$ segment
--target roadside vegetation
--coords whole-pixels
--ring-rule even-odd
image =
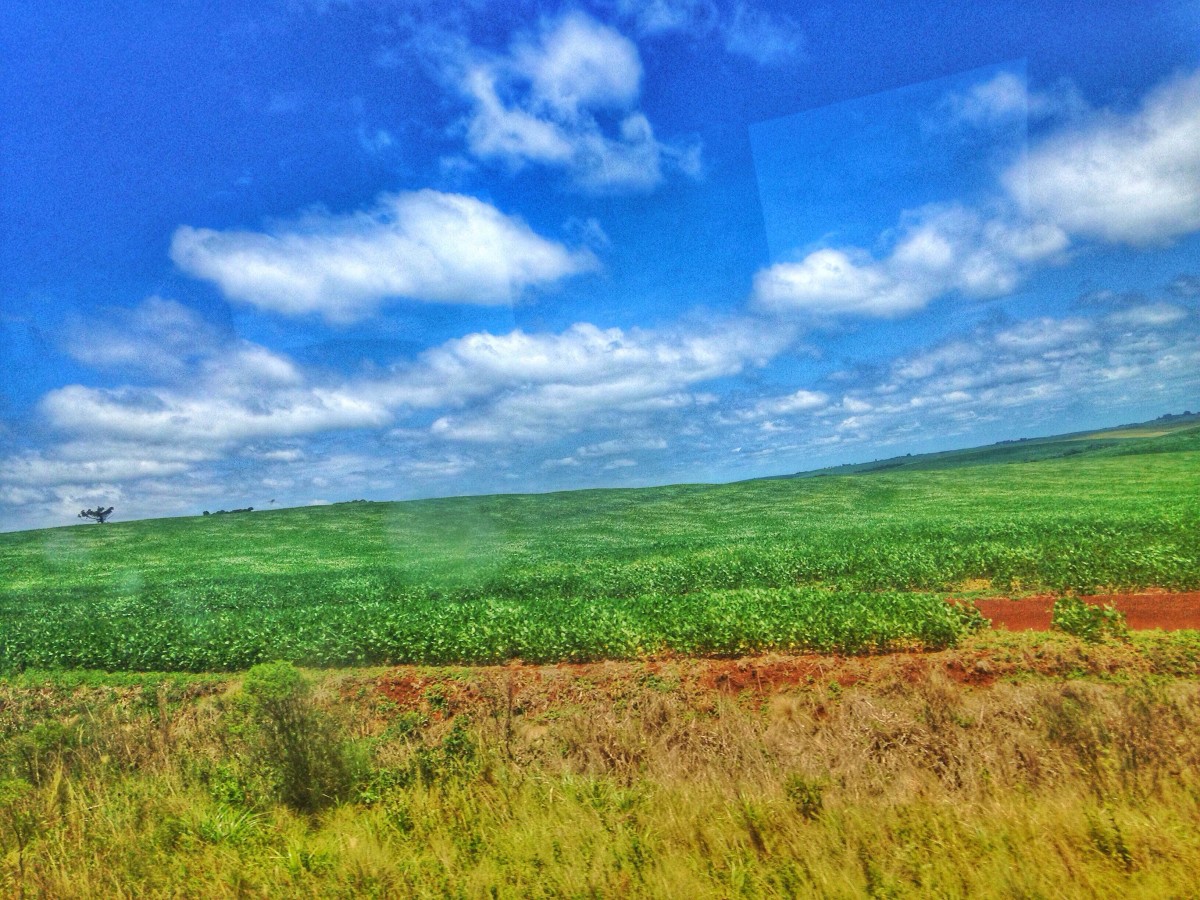
[[[1200,645],[1194,632],[1134,635],[1129,643],[991,632],[969,637],[956,651],[852,658],[770,656],[751,661],[683,660],[554,667],[416,668],[298,672],[285,665],[267,665],[240,676],[27,673],[0,683],[0,772],[7,800],[0,821],[0,895],[30,897],[215,897],[896,896],[1191,896],[1200,891],[1200,685]],[[287,735],[297,729],[317,728],[322,738],[294,744]]]

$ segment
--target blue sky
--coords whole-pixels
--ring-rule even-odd
[[[606,0],[569,4],[291,1],[277,3],[9,4],[0,15],[0,367],[0,530],[70,524],[81,506],[115,505],[118,518],[196,514],[205,509],[750,478],[845,462],[1144,419],[1200,405],[1200,6],[1194,3],[1027,3],[780,4],[707,0]]]

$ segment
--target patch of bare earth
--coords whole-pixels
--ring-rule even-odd
[[[1200,592],[1145,592],[1139,593],[1094,595],[1083,597],[1086,602],[1098,605],[1112,605],[1123,614],[1129,627],[1138,630],[1162,629],[1167,630],[1200,629]],[[1046,630],[1050,627],[1052,609],[1056,598],[1050,595],[1039,595],[1023,599],[991,598],[976,600],[975,605],[985,617],[991,620],[993,628],[1011,631]]]
[[[1090,645],[1062,634],[1020,635],[991,630],[970,639],[957,648],[932,652],[901,652],[863,656],[770,654],[743,658],[678,658],[549,665],[512,664],[499,666],[429,668],[402,666],[369,677],[345,679],[340,686],[347,700],[365,686],[395,714],[405,710],[422,713],[428,722],[444,722],[460,714],[532,720],[566,711],[585,715],[627,708],[639,708],[658,697],[702,713],[730,701],[757,707],[774,697],[786,695],[816,697],[848,688],[883,694],[904,693],[933,679],[969,688],[989,688],[1001,681],[1021,681],[1031,678],[1063,678],[1156,675],[1191,678],[1200,676],[1200,645],[1167,637]],[[994,601],[1033,607],[1026,601]]]

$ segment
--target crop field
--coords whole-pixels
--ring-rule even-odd
[[[971,610],[943,602],[951,594],[1200,588],[1200,430],[1193,428],[1158,437],[1107,442],[1063,458],[856,475],[669,487],[329,506],[0,534],[0,672],[37,668],[181,671],[235,670],[277,658],[314,666],[410,663],[421,664],[579,661],[667,654],[733,655],[772,650],[865,652],[952,646],[982,622]]]

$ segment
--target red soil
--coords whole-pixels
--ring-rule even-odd
[[[1000,679],[1022,673],[1058,677],[1071,673],[1154,672],[1157,665],[1200,675],[1195,658],[1151,657],[1132,645],[1115,641],[1095,646],[1058,639],[1048,640],[1044,647],[1033,638],[1030,645],[965,646],[937,652],[900,652],[868,656],[775,653],[741,659],[665,657],[643,660],[531,665],[515,660],[504,666],[430,668],[403,665],[369,679],[377,697],[388,702],[391,710],[419,710],[432,722],[446,722],[463,713],[505,720],[517,716],[535,717],[563,710],[650,708],[657,698],[682,699],[697,712],[712,712],[723,699],[757,704],[778,693],[824,695],[831,685],[907,689],[939,674],[958,684],[987,688]],[[1084,597],[1087,602],[1116,605],[1134,629],[1200,629],[1200,591],[1184,593],[1157,592]],[[973,601],[995,628],[1012,631],[1049,629],[1053,596],[1045,595],[1020,599],[990,598]],[[361,683],[351,679],[341,687],[349,700]],[[816,719],[826,714],[822,700],[812,708]]]
[[[1130,628],[1139,630],[1154,629],[1172,630],[1187,629],[1200,629],[1200,592],[1175,593],[1155,592],[1149,593],[1087,596],[1083,598],[1086,602],[1101,605],[1111,604],[1124,615]],[[991,619],[993,628],[1013,631],[1028,630],[1046,630],[1050,627],[1051,611],[1056,597],[1044,595],[1022,599],[990,598],[975,601],[975,605],[985,617]]]

